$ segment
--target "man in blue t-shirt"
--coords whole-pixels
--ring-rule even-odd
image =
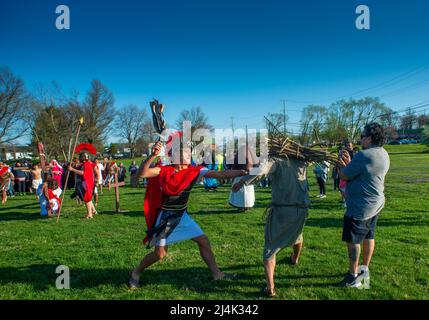
[[[365,126],[361,136],[362,151],[354,155],[353,160],[345,150],[339,164],[341,169],[339,173],[341,179],[347,181],[345,196],[347,208],[344,218],[343,233],[343,241],[347,242],[349,257],[349,271],[339,285],[350,287],[358,287],[362,286],[362,279],[369,288],[369,265],[374,251],[375,243],[374,239],[377,219],[379,214],[385,205],[384,186],[385,177],[389,169],[390,163],[389,155],[383,147],[385,140],[385,134],[383,128],[377,123],[372,123]],[[363,265],[359,267],[360,246],[363,242]]]

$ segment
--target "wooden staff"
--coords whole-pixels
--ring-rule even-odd
[[[61,203],[58,212],[56,220],[56,223],[58,223],[61,211],[63,204],[64,198],[66,193],[68,181],[70,173],[70,170],[67,170],[67,174],[65,182],[64,189],[62,194]],[[79,120],[78,130],[77,131],[74,146],[72,151],[72,155],[70,159],[69,164],[70,165],[72,160],[73,160],[79,136],[80,130],[83,124],[83,118],[82,116]]]
[[[41,168],[42,172],[42,178],[44,182],[47,180],[46,166],[46,156],[43,144],[42,142],[38,142],[38,151],[40,159]]]

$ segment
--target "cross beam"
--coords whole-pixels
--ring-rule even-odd
[[[115,173],[114,178],[115,182],[113,184],[109,184],[109,191],[112,187],[115,188],[115,199],[116,211],[117,213],[121,212],[120,205],[120,196],[119,187],[125,185],[125,182],[118,182],[118,175],[119,174]]]

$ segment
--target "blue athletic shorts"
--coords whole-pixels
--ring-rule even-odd
[[[342,240],[348,243],[358,244],[362,243],[366,239],[374,239],[375,235],[375,231],[376,225],[378,218],[378,214],[372,218],[365,220],[356,220],[352,218],[345,215],[344,217],[343,228]]]

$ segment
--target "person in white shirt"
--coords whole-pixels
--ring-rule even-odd
[[[100,191],[101,196],[103,193],[102,189],[103,183],[102,173],[105,169],[104,165],[98,160],[100,159],[95,159],[95,161],[97,168],[99,172],[99,178],[97,182],[96,183],[96,189],[97,187],[101,190]]]

